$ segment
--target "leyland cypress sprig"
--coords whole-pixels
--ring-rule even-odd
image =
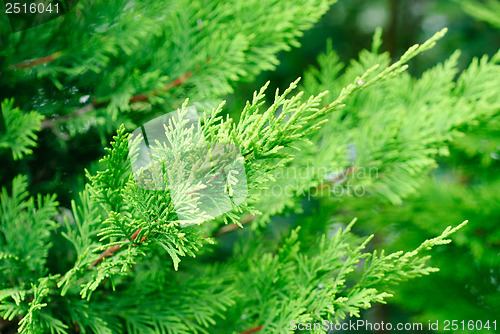
[[[453,221],[424,239],[413,250],[384,252],[372,237],[352,232],[356,214],[332,222],[332,207],[343,206],[332,198],[332,187],[362,186],[364,191],[358,203],[368,199],[397,205],[417,191],[423,176],[436,166],[436,157],[446,154],[450,143],[463,133],[463,128],[494,117],[499,109],[500,54],[476,60],[461,74],[457,66],[458,51],[417,79],[405,72],[411,59],[433,47],[446,32],[445,28],[422,44],[411,47],[393,64],[388,53],[380,53],[382,30],[376,31],[371,50],[363,50],[357,59],[344,66],[331,46],[318,59],[319,67],[306,70],[301,87],[299,79],[267,99],[269,82],[257,91],[233,119],[221,97],[233,90],[234,83],[277,66],[276,53],[297,44],[297,38],[325,13],[332,1],[312,0],[276,1],[273,6],[254,0],[232,3],[177,1],[169,4],[147,1],[143,3],[82,1],[64,19],[49,22],[42,34],[40,27],[12,36],[0,25],[1,42],[16,52],[8,52],[0,64],[1,75],[8,75],[9,92],[20,92],[3,101],[0,148],[22,163],[37,145],[37,131],[50,131],[63,148],[74,138],[94,127],[102,142],[112,132],[113,139],[100,160],[81,173],[86,179],[67,208],[57,202],[55,195],[31,196],[28,190],[34,176],[21,173],[0,194],[0,316],[20,333],[288,333],[292,322],[341,322],[391,298],[396,284],[438,271],[429,265],[428,250],[450,243],[449,237],[467,224]],[[270,218],[302,211],[305,199],[321,203],[319,211],[277,234]],[[221,255],[228,235],[238,229],[246,234],[230,244],[230,254]],[[75,23],[73,31],[78,37],[56,33]],[[304,177],[288,177],[290,170],[307,170]],[[26,83],[33,83],[30,93],[16,89]]]

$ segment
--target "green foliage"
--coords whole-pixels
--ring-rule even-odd
[[[6,148],[11,150],[14,160],[21,159],[25,155],[33,153],[31,147],[37,146],[36,145],[37,136],[34,131],[40,131],[41,123],[44,117],[38,113],[33,111],[29,113],[25,113],[18,108],[14,108],[14,99],[9,99],[11,100],[6,99],[1,103],[1,107],[3,119],[3,128],[0,133],[0,148]]]
[[[57,223],[50,218],[57,213],[57,202],[54,195],[37,196],[36,203],[34,198],[29,196],[27,189],[27,180],[25,176],[20,175],[13,179],[10,197],[6,188],[2,188],[2,192],[0,196],[0,217],[1,227],[0,250],[2,257],[2,283],[11,285],[28,284],[32,281],[32,272],[45,274],[47,270],[45,266],[50,245],[50,233],[57,227]]]
[[[500,263],[498,259],[498,231],[496,222],[500,216],[498,208],[498,180],[491,180],[489,184],[478,184],[470,185],[460,182],[461,176],[452,174],[443,179],[436,177],[423,179],[419,192],[406,199],[403,206],[392,206],[372,198],[358,199],[347,203],[343,207],[345,216],[349,216],[354,212],[361,212],[364,207],[372,208],[371,212],[366,212],[359,219],[364,222],[363,229],[373,231],[386,237],[380,240],[380,246],[387,247],[393,250],[408,249],[415,246],[415,240],[429,237],[444,227],[443,219],[459,220],[465,217],[469,219],[468,228],[454,234],[454,244],[431,259],[430,263],[441,269],[439,275],[417,281],[410,287],[401,287],[396,290],[394,302],[404,308],[415,312],[414,322],[437,321],[441,322],[452,316],[462,319],[471,318],[484,321],[493,319],[497,316],[498,298],[497,283]],[[415,291],[429,291],[428,295],[421,295]],[[480,331],[471,329],[470,333]],[[455,298],[445,298],[451,295]]]
[[[6,14],[1,19],[0,39],[4,57],[0,71],[5,75],[1,85],[13,91],[22,92],[19,100],[44,115],[65,115],[77,111],[82,117],[66,120],[69,132],[74,136],[88,123],[101,125],[101,133],[111,133],[123,122],[135,121],[139,124],[159,110],[151,108],[163,104],[178,106],[179,96],[188,94],[192,98],[216,99],[233,91],[232,83],[241,80],[250,80],[263,70],[275,69],[277,62],[276,53],[298,45],[297,38],[326,12],[334,0],[304,0],[261,2],[256,0],[234,3],[227,3],[184,0],[167,3],[152,0],[138,3],[130,1],[108,3],[83,0],[61,18],[25,31],[21,34],[9,34]],[[54,99],[51,93],[54,89],[68,99],[44,103],[40,102]],[[27,66],[31,60],[50,57],[40,66]],[[133,97],[146,94],[150,100],[137,103],[131,102]],[[35,77],[39,85],[32,85],[31,90],[23,89],[28,81],[32,83]]]
[[[422,251],[451,242],[446,237],[460,229],[463,224],[453,229],[449,226],[439,237],[427,240],[412,252],[396,252],[386,256],[384,252],[364,253],[362,252],[374,235],[361,240],[349,233],[354,221],[343,228],[327,227],[335,229],[309,241],[310,234],[299,227],[293,230],[284,240],[282,245],[275,249],[260,238],[242,242],[232,261],[241,274],[237,281],[238,291],[245,291],[244,295],[239,297],[233,313],[245,315],[235,324],[227,324],[229,332],[243,328],[246,322],[248,327],[263,324],[266,331],[277,333],[291,333],[290,324],[293,319],[300,323],[330,321],[339,321],[349,316],[359,317],[360,311],[371,307],[373,303],[385,303],[385,299],[392,296],[388,292],[392,286],[398,282],[428,274],[439,269],[424,266],[429,256],[420,257]],[[364,263],[365,267],[360,271],[359,266]]]
[[[285,210],[300,211],[300,199],[313,197],[372,196],[400,205],[403,199],[418,190],[422,177],[437,166],[436,159],[447,154],[450,141],[462,138],[464,132],[478,127],[479,121],[489,119],[496,115],[500,105],[497,98],[500,74],[500,52],[489,60],[486,56],[480,60],[474,59],[471,65],[457,77],[459,52],[454,53],[446,62],[426,71],[421,78],[415,78],[406,73],[388,78],[384,77],[385,70],[376,69],[376,65],[389,66],[390,58],[389,53],[379,53],[381,32],[377,31],[374,37],[371,51],[361,50],[358,60],[354,60],[347,66],[340,62],[338,55],[329,47],[318,59],[319,68],[311,68],[306,72],[303,89],[307,92],[329,91],[322,101],[332,101],[335,94],[342,94],[342,87],[352,82],[361,88],[371,85],[370,77],[359,78],[360,74],[368,70],[374,71],[371,77],[383,76],[386,80],[374,86],[359,92],[352,98],[347,99],[342,109],[335,109],[327,115],[328,122],[322,126],[320,131],[309,136],[309,142],[295,144],[300,150],[293,161],[284,161],[271,175],[271,182],[261,185],[261,200],[255,204],[263,216],[253,221],[253,226],[257,227],[268,221],[270,217]],[[430,41],[415,50],[425,50],[434,43]],[[356,189],[362,189],[362,195],[354,193]],[[409,51],[401,59],[411,56]],[[330,103],[326,109],[336,105]],[[399,65],[396,63],[386,69]],[[483,140],[478,145],[484,145]]]
[[[468,232],[458,233],[454,238],[457,245],[441,253],[430,262],[442,269],[439,275],[416,281],[414,285],[396,289],[395,304],[418,315],[412,321],[421,322],[455,319],[476,319],[484,321],[496,319],[498,280],[498,233],[495,223],[498,219],[498,113],[500,109],[498,94],[500,68],[499,53],[490,58],[474,59],[469,67],[459,74],[458,61],[459,53],[455,53],[446,62],[427,71],[418,79],[405,74],[362,92],[348,102],[344,112],[331,119],[321,131],[318,140],[321,146],[305,147],[295,161],[302,162],[291,166],[326,166],[319,176],[311,172],[301,186],[321,186],[328,177],[327,171],[337,171],[349,166],[352,171],[337,188],[361,185],[366,192],[361,195],[346,193],[334,202],[323,193],[317,192],[320,205],[346,218],[357,215],[362,223],[360,229],[386,236],[377,241],[394,251],[403,249],[409,251],[421,240],[430,237],[443,228],[446,220],[470,220]],[[319,60],[320,70],[312,69],[306,77],[305,88],[335,91],[332,87],[349,81],[352,76],[371,66],[372,62],[389,63],[389,55],[376,53],[379,44],[375,36],[372,52],[361,51],[360,60],[345,67],[330,48]],[[442,166],[432,181],[427,175],[439,162]],[[326,150],[325,147],[340,147],[347,149]],[[475,329],[464,332],[480,332]],[[350,150],[355,152],[346,157]]]
[[[0,259],[1,263],[0,284],[2,304],[0,308],[1,316],[6,319],[10,320],[19,315],[25,315],[19,324],[19,333],[37,333],[43,328],[52,332],[62,333],[66,326],[59,320],[52,317],[48,314],[39,314],[39,310],[48,304],[42,302],[49,292],[50,283],[55,277],[43,277],[48,274],[47,262],[48,252],[51,247],[50,238],[51,232],[59,225],[50,218],[57,213],[57,202],[54,195],[37,196],[36,203],[34,198],[29,196],[27,189],[27,180],[25,176],[20,175],[13,179],[11,195],[7,194],[7,189],[3,187],[0,197],[1,206],[0,211],[1,232],[0,243]],[[32,300],[27,298],[33,294]]]
[[[499,110],[500,54],[473,60],[468,68],[460,72],[458,51],[417,78],[405,72],[411,59],[431,49],[447,30],[443,29],[422,44],[411,47],[393,64],[389,52],[380,53],[382,30],[376,31],[370,51],[364,50],[346,66],[331,45],[318,59],[318,67],[306,71],[302,88],[297,80],[281,93],[277,89],[273,101],[266,101],[267,82],[234,117],[219,97],[233,91],[234,82],[254,79],[259,73],[277,66],[277,53],[298,45],[297,38],[326,12],[333,1],[323,0],[205,2],[181,0],[166,4],[158,1],[105,3],[84,0],[62,18],[16,35],[0,26],[0,56],[1,94],[16,92],[17,108],[12,98],[1,103],[5,128],[0,137],[0,147],[11,149],[15,160],[23,158],[36,144],[36,130],[51,129],[55,141],[70,152],[72,139],[94,127],[104,143],[107,134],[117,131],[104,157],[86,170],[87,181],[66,209],[53,195],[29,197],[28,180],[38,175],[15,176],[9,193],[4,186],[0,195],[0,316],[18,326],[19,333],[189,333],[292,332],[291,322],[344,321],[394,296],[400,300],[409,294],[399,283],[438,271],[429,261],[444,267],[442,281],[453,273],[445,262],[453,258],[453,251],[463,248],[483,273],[498,269],[496,250],[497,183],[485,185],[493,175],[485,171],[472,175],[480,184],[473,190],[455,184],[448,189],[455,197],[422,183],[445,155],[480,159],[484,170],[495,164],[496,140],[484,148],[482,132],[471,145],[463,134],[488,124],[488,137],[496,138]],[[152,148],[147,142],[149,166],[133,166],[142,136],[133,137],[128,131],[152,117],[176,109]],[[249,194],[217,215],[202,209],[203,200],[218,206],[214,193],[203,198],[200,192],[216,184],[231,198],[236,194],[243,171]],[[241,171],[228,171],[221,182],[212,173],[233,157],[217,146],[237,148]],[[386,223],[405,224],[419,233],[417,244],[400,231],[394,243],[384,237]],[[330,186],[346,186],[350,183],[367,191],[361,197],[333,198]],[[485,309],[498,307],[494,283],[471,287],[471,291],[495,292],[484,300]],[[294,226],[271,224],[287,213],[310,210]],[[207,101],[193,125],[186,120],[191,101]],[[223,231],[239,228],[251,221],[252,228],[241,231],[239,241],[225,239]],[[368,225],[381,231],[379,238],[361,236]],[[448,226],[471,217],[470,230],[459,232],[465,222],[454,228]],[[443,316],[431,305],[424,315],[441,320]],[[422,311],[423,298],[415,298],[407,307]],[[354,215],[362,218],[358,233],[352,233]],[[453,233],[457,246],[442,248]],[[491,211],[475,215],[486,202]],[[422,254],[436,246],[439,256]],[[288,173],[305,169],[306,176]],[[469,277],[464,269],[457,282]],[[54,117],[42,123],[43,115]],[[24,114],[21,109],[38,111]]]
[[[369,90],[364,91],[348,102],[342,113],[334,114],[330,122],[325,126],[317,139],[324,145],[310,147],[307,154],[313,156],[318,165],[330,167],[332,162],[342,160],[326,151],[322,147],[354,145],[357,155],[353,163],[353,183],[358,174],[365,178],[358,182],[365,187],[368,193],[384,198],[394,203],[401,203],[401,199],[417,189],[421,177],[430,170],[436,167],[435,159],[437,155],[447,154],[447,143],[456,137],[461,126],[495,115],[500,106],[497,96],[497,88],[500,84],[500,52],[489,60],[485,55],[481,60],[474,59],[470,66],[455,80],[458,71],[457,64],[459,53],[455,52],[446,62],[427,71],[418,79],[406,74],[391,79]],[[339,71],[344,67],[331,49],[323,56],[319,58],[320,71],[313,69],[308,75],[304,85],[306,90],[328,89],[334,92],[340,90],[339,85],[350,81],[353,76],[376,63],[388,64],[390,56],[386,53],[379,54],[377,45],[381,45],[375,35],[373,51],[361,51],[359,61],[353,61],[340,76]],[[365,177],[372,170],[376,170],[376,174]]]
[[[49,314],[40,312],[41,309],[47,306],[47,303],[43,303],[43,301],[48,295],[50,291],[49,290],[55,277],[45,277],[40,280],[40,285],[32,285],[32,289],[33,299],[28,304],[28,309],[26,314],[19,322],[19,333],[30,333],[47,332],[60,334],[67,333],[68,326],[60,320],[53,317]]]

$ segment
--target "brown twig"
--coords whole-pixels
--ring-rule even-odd
[[[59,58],[65,54],[64,52],[60,51],[52,54],[48,56],[43,57],[31,60],[27,60],[20,63],[9,65],[9,69],[13,70],[17,70],[25,68],[33,67],[39,65],[51,62]]]
[[[85,114],[96,109],[103,108],[109,105],[110,101],[99,102],[94,99],[91,103],[74,111],[73,113],[66,115],[60,116],[56,118],[42,120],[41,129],[46,129],[54,127],[56,121],[62,121],[71,119]],[[179,86],[185,82],[192,74],[191,70],[189,72],[171,82],[164,85],[163,89],[158,90],[149,95],[153,96],[157,95],[172,88]],[[138,94],[131,97],[129,101],[130,104],[138,102],[146,101],[148,99],[148,95],[144,94]]]
[[[354,172],[354,168],[353,166],[349,166],[344,172],[336,176],[336,177],[321,184],[321,186],[315,188],[321,190],[344,179],[346,177]]]
[[[95,105],[92,103],[78,109],[74,112],[71,114],[61,116],[57,117],[58,122],[59,121],[64,120],[68,120],[75,117],[85,114],[95,109]],[[42,122],[41,127],[42,131],[44,129],[53,128],[55,124],[56,118],[51,118],[53,119],[44,119]]]
[[[259,325],[259,326],[252,328],[241,333],[244,334],[250,334],[259,332],[263,327],[263,325]]]
[[[123,248],[124,248],[125,245],[115,245],[108,248],[103,252],[100,254],[99,258],[92,263],[89,267],[89,269],[98,265],[106,258],[110,257]],[[131,240],[135,240],[142,229],[143,228],[138,228],[131,236]],[[143,243],[147,238],[147,234],[146,236],[143,236],[139,242],[139,244]],[[132,246],[138,246],[138,244],[132,244]],[[124,241],[129,242],[129,238]]]
[[[238,224],[232,223],[231,224],[225,225],[218,229],[213,235],[215,237],[219,237],[223,235],[239,229],[240,227]],[[240,221],[240,225],[245,225],[249,223],[258,217],[255,215],[249,215]]]
[[[108,248],[103,252],[100,254],[99,258],[92,263],[90,267],[95,267],[101,263],[105,258],[111,257],[114,253],[122,248],[122,246],[116,245],[115,245]]]

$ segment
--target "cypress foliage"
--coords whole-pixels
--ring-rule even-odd
[[[3,187],[0,197],[0,316],[20,333],[293,333],[290,323],[341,322],[395,295],[397,302],[410,293],[397,284],[439,271],[429,263],[429,250],[437,246],[441,252],[431,257],[442,268],[454,248],[447,246],[452,236],[486,268],[498,262],[485,244],[496,242],[494,224],[483,225],[485,216],[472,223],[473,228],[463,228],[475,208],[463,215],[436,217],[443,205],[455,211],[457,204],[444,193],[438,208],[419,198],[440,197],[428,175],[442,159],[451,163],[459,154],[480,155],[479,143],[472,147],[464,136],[482,135],[481,126],[487,124],[495,134],[500,106],[500,53],[474,60],[466,70],[458,70],[459,51],[417,78],[405,72],[411,59],[432,48],[446,33],[445,29],[405,52],[395,63],[387,52],[380,52],[382,30],[375,32],[371,49],[361,51],[358,58],[344,65],[330,45],[318,59],[318,67],[306,69],[302,84],[299,79],[266,100],[268,83],[253,95],[234,119],[222,100],[240,80],[253,80],[259,73],[277,66],[276,53],[298,45],[298,37],[324,14],[334,1],[321,0],[208,2],[180,0],[172,2],[144,1],[105,2],[81,0],[73,9],[58,19],[19,33],[10,33],[6,16],[0,16],[0,96],[3,100],[0,145],[5,172],[18,174]],[[91,134],[93,142],[110,143],[100,160],[81,172],[86,181],[68,204],[58,203],[55,195],[29,195],[37,174],[28,167],[40,137],[66,149],[75,138]],[[371,241],[374,235],[362,233],[369,227],[383,232],[390,220],[422,230],[419,243],[408,250],[402,233],[396,242]],[[494,209],[498,199],[493,183],[473,188]],[[149,137],[148,122],[168,113],[157,137]],[[300,212],[299,223],[280,228],[274,218]],[[469,196],[461,185],[452,185],[450,192],[459,193]],[[469,236],[480,228],[489,240]],[[374,218],[366,206],[378,208],[380,214]],[[482,158],[483,164],[494,164],[497,159]],[[410,306],[419,310],[417,298]]]

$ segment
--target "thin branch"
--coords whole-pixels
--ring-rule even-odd
[[[48,119],[43,119],[41,126],[41,130],[45,129],[54,128],[56,121],[66,121],[85,114],[94,110],[105,107],[109,105],[110,101],[98,102],[94,100],[90,103],[76,110],[72,113],[67,115],[60,116],[56,118]],[[187,73],[171,82],[164,85],[163,89],[158,90],[149,95],[155,96],[159,94],[172,88],[179,86],[185,82],[192,75],[192,71],[187,72]],[[145,94],[137,94],[130,98],[129,102],[130,104],[147,100],[149,97]]]
[[[16,64],[9,65],[9,69],[13,70],[17,70],[32,67],[43,64],[51,62],[59,58],[65,54],[64,52],[60,51],[52,54],[48,56],[43,57],[31,60],[27,60]]]
[[[263,327],[263,325],[259,325],[259,326],[252,328],[241,333],[244,334],[250,334],[259,332]]]
[[[89,267],[89,269],[98,265],[106,258],[113,256],[115,253],[125,247],[125,245],[115,245],[108,248],[103,252],[100,254],[99,258],[92,263]],[[136,239],[139,233],[142,229],[143,228],[139,228],[131,235],[131,239],[134,240]],[[137,246],[142,243],[147,239],[147,235],[145,236],[144,236],[140,239],[139,244],[132,244],[132,246]],[[124,241],[129,242],[129,238]]]
[[[232,223],[231,224],[225,225],[218,229],[213,235],[213,237],[219,237],[225,234],[238,230],[240,227],[238,224]],[[240,221],[240,224],[244,226],[245,225],[253,221],[258,216],[254,215],[249,215]]]
[[[101,263],[104,259],[110,257],[116,252],[122,248],[123,246],[116,245],[108,248],[105,251],[101,253],[98,259],[93,262],[90,266],[91,267],[95,267]]]
[[[62,121],[71,119],[85,114],[95,109],[95,105],[96,104],[92,103],[78,109],[71,114],[60,116],[56,118],[46,119],[43,120],[41,126],[41,130],[45,129],[54,128],[56,120],[58,121]]]

